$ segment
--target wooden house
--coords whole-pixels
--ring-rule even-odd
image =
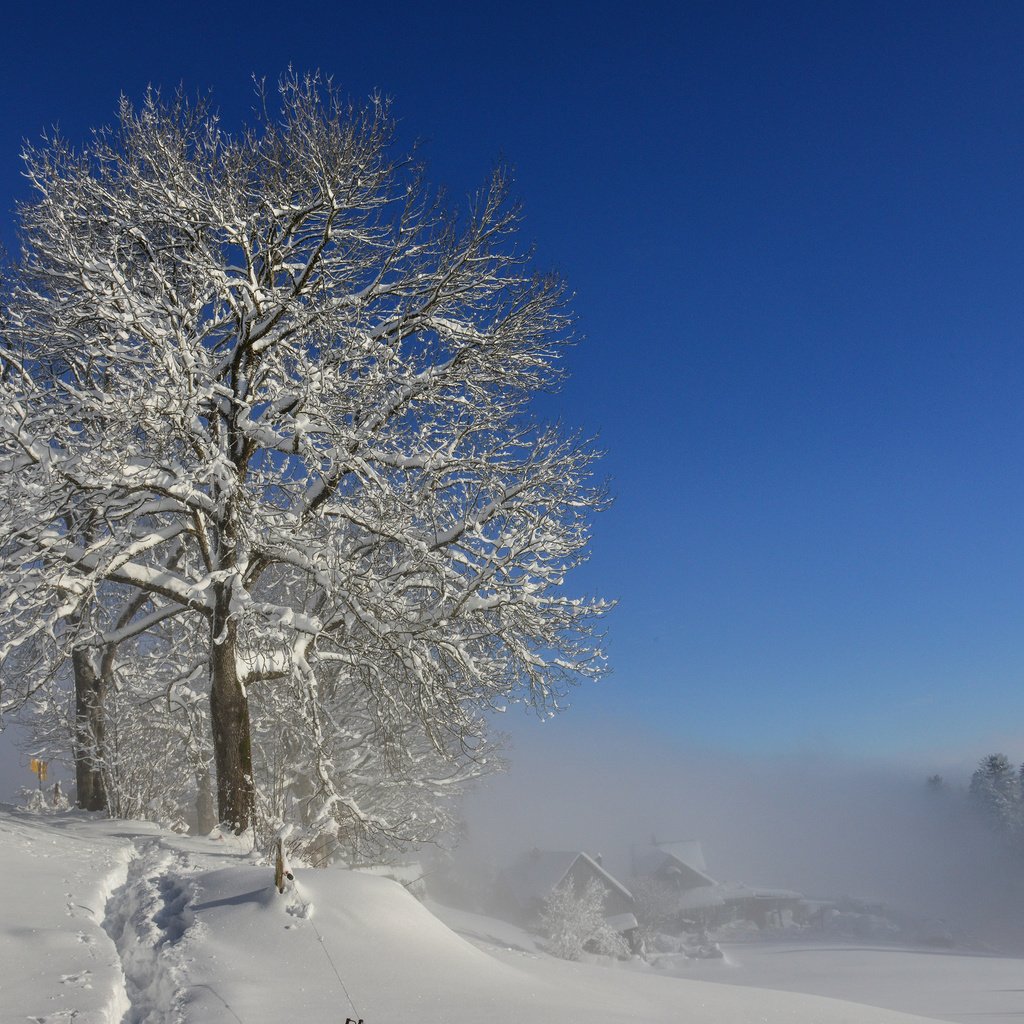
[[[579,893],[591,879],[597,880],[604,892],[604,909],[606,920],[629,940],[637,926],[632,893],[602,866],[600,859],[579,851],[546,851],[534,849],[521,857],[499,875],[497,898],[499,912],[509,919],[528,927],[536,924],[545,899],[554,890],[568,880]]]
[[[671,894],[672,907],[677,912],[679,927],[710,927],[733,921],[748,921],[760,927],[779,927],[792,920],[802,900],[801,894],[792,891],[718,882],[708,874],[701,844],[694,840],[678,842],[658,842],[653,840],[650,845],[632,847],[633,875],[638,878],[651,878],[661,882]]]

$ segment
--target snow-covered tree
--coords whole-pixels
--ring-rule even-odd
[[[79,804],[90,810],[106,809],[114,817],[143,818],[176,824],[191,817],[211,761],[206,690],[208,675],[205,653],[179,623],[168,621],[129,641],[100,643],[101,633],[74,635],[71,656],[59,660],[46,687],[21,722],[30,728],[32,750],[50,761],[67,762],[69,747],[73,755]],[[87,659],[86,677],[92,680],[97,704],[86,718],[82,712],[81,664]],[[90,805],[84,798],[102,794],[103,806]],[[104,586],[96,603],[113,599]]]
[[[585,950],[606,955],[622,956],[628,953],[628,945],[623,936],[614,930],[605,917],[605,890],[596,878],[588,879],[583,887],[574,886],[572,880],[567,878],[544,898],[540,920],[541,928],[546,938],[546,948],[552,955],[569,960],[579,960]]]
[[[17,536],[18,525],[37,514],[54,519],[61,503],[45,497],[50,483],[38,460],[23,458],[20,445],[11,443],[11,429],[24,414],[24,402],[45,401],[42,393],[36,393],[33,380],[10,345],[5,320],[8,304],[0,299],[0,434],[0,621],[0,729],[47,686],[47,673],[33,671],[43,665],[52,667],[59,659],[61,623],[78,607],[37,561],[19,556],[22,545]]]
[[[1024,775],[1023,768],[1020,777],[1007,756],[1001,753],[988,755],[982,759],[972,776],[969,791],[971,799],[993,828],[1007,835],[1018,834],[1024,825],[1024,817],[1022,805],[1021,779]]]
[[[682,927],[682,913],[679,890],[670,883],[658,877],[648,875],[630,878],[629,889],[634,898],[634,910],[641,934],[645,941],[652,941],[660,933],[678,933]]]
[[[586,441],[530,422],[527,405],[534,392],[556,385],[570,326],[559,279],[534,273],[514,243],[519,219],[500,171],[463,218],[446,212],[409,159],[394,157],[391,122],[381,101],[355,110],[315,78],[286,77],[280,87],[279,111],[232,135],[204,105],[149,95],[139,110],[124,100],[118,124],[76,152],[56,137],[25,153],[26,171],[37,198],[20,209],[23,253],[10,307],[9,336],[30,359],[4,380],[1,452],[14,494],[0,538],[7,580],[36,572],[46,634],[71,614],[86,615],[101,583],[142,594],[132,631],[177,613],[204,623],[219,817],[239,829],[249,827],[255,807],[251,694],[288,693],[306,766],[304,814],[312,829],[335,835],[367,821],[368,814],[344,782],[343,736],[356,734],[330,693],[361,694],[356,718],[369,716],[380,750],[401,749],[410,735],[442,758],[473,757],[483,712],[519,700],[550,713],[568,685],[604,669],[595,624],[608,605],[566,595],[565,575],[586,557],[591,513],[606,502],[591,476],[597,454]],[[8,644],[20,637],[17,615],[2,624]]]
[[[85,549],[105,535],[104,511],[66,475],[69,465],[54,473],[54,460],[74,452],[73,437],[101,435],[109,422],[103,414],[91,421],[69,419],[65,388],[81,392],[105,382],[94,375],[87,359],[77,367],[59,350],[34,345],[23,333],[0,328],[0,477],[4,482],[0,504],[0,722],[34,698],[51,707],[61,706],[67,690],[56,681],[69,672],[73,683],[71,728],[78,806],[91,811],[108,807],[104,778],[104,702],[118,645],[181,610],[164,602],[158,610],[146,592],[67,573],[65,560],[31,539],[45,523],[62,532],[65,539]],[[12,303],[0,302],[5,328]],[[180,545],[171,549],[172,561],[180,557]]]

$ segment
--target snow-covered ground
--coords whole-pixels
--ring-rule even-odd
[[[939,950],[914,950],[865,945],[793,945],[749,944],[723,947],[727,957],[718,979],[729,983],[812,993],[873,1004],[968,1024],[1019,1024],[1024,1018],[1024,959]]]
[[[725,959],[690,959],[682,955],[660,955],[652,968],[635,961],[627,967],[682,979],[811,994],[965,1024],[1018,1024],[1024,1017],[1024,963],[1022,959],[961,951],[906,949],[882,945],[875,946],[814,942],[810,943],[752,942],[724,945]],[[499,956],[515,953],[540,953],[540,941],[530,933],[495,919],[434,905],[431,909],[459,934]]]
[[[300,871],[292,891],[277,895],[270,871],[231,841],[178,837],[144,824],[102,820],[74,814],[40,816],[0,809],[0,870],[5,881],[0,908],[0,1022],[47,1024],[167,1024],[178,1021],[211,1024],[345,1023],[346,1016],[373,1024],[585,1024],[685,1021],[689,1024],[907,1024],[922,1019],[850,1000],[909,1006],[895,981],[870,1001],[870,979],[845,978],[844,1001],[775,990],[787,971],[772,972],[770,956],[788,960],[780,949],[749,947],[730,952],[737,966],[722,965],[719,974],[741,984],[723,985],[629,965],[567,964],[542,954],[528,936],[500,923],[454,912],[441,912],[464,938],[393,882],[344,870]],[[992,960],[947,956],[941,972],[893,953],[891,972],[895,978],[912,962],[910,986],[943,985],[926,1007],[939,1018],[1001,1022],[1021,1018],[1019,992],[1015,1011],[980,1001],[977,989],[1022,988],[1022,972],[1010,979],[1008,961],[991,973]],[[822,979],[841,976],[850,951],[797,951],[790,951],[795,986],[836,994]]]

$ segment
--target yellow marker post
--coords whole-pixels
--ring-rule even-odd
[[[39,788],[42,789],[42,783],[46,781],[47,775],[47,762],[40,759],[32,758],[30,761],[30,770],[37,775]]]

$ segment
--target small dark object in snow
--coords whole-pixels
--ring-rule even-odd
[[[700,945],[690,954],[692,957],[700,959],[717,959],[725,957],[717,942],[709,942]]]

